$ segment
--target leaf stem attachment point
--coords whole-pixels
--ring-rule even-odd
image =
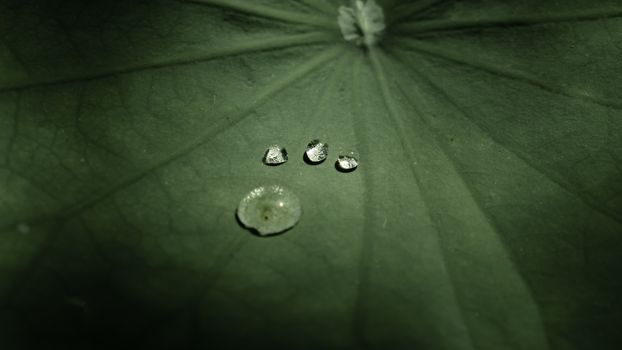
[[[363,45],[368,47],[376,44],[385,28],[385,21],[382,8],[376,4],[375,0],[353,0],[350,7],[346,6],[340,6],[338,10],[338,22],[343,38],[347,41],[353,41],[359,46]]]

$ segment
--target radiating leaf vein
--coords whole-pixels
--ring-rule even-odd
[[[399,136],[401,143],[406,151],[407,156],[411,159],[415,151],[414,147],[410,143],[405,133],[408,127],[400,114],[398,106],[392,97],[389,88],[389,84],[381,61],[378,53],[374,47],[370,51],[370,56],[374,73],[380,89],[383,100],[389,114],[390,120]],[[423,183],[415,166],[412,160],[408,162],[411,173],[424,200],[424,206],[426,210],[426,215],[430,218],[430,222],[434,225],[434,229],[440,237],[440,228],[436,217],[431,214],[430,207],[427,202]],[[448,277],[454,302],[459,306],[457,311],[462,322],[466,327],[469,343],[468,347],[474,349],[475,347],[469,325],[464,316],[462,309],[462,305],[458,297],[456,289],[451,276]],[[438,249],[443,258],[442,261],[446,265],[446,258],[443,249]],[[445,269],[450,274],[450,269],[446,266]]]
[[[309,25],[322,28],[331,29],[337,29],[336,15],[334,19],[326,16],[320,16],[295,12],[287,10],[273,8],[265,5],[261,5],[251,1],[231,0],[177,0],[178,2],[214,6],[233,10],[248,14],[277,20],[291,23]]]
[[[430,10],[448,1],[449,0],[423,0],[412,3],[407,4],[396,8],[390,12],[391,16],[387,20],[388,25],[394,24],[402,20],[414,18],[415,19],[424,14]]]
[[[464,108],[442,87],[436,83],[423,72],[412,65],[404,63],[400,56],[400,52],[392,51],[397,60],[405,67],[416,75],[418,80],[426,84],[443,97],[467,120],[478,130],[479,130],[486,136],[511,154],[515,156],[532,169],[541,174],[546,178],[594,210],[618,222],[622,223],[622,216],[612,212],[600,206],[598,201],[585,195],[580,192],[576,191],[574,186],[558,174],[550,171],[534,162],[527,153],[517,148],[511,148],[507,145],[483,126]]]
[[[402,24],[396,27],[396,31],[414,34],[436,31],[467,30],[473,29],[500,28],[518,26],[527,26],[566,22],[586,21],[622,17],[622,8],[614,8],[596,9],[577,12],[561,13],[549,14],[551,13],[500,18],[458,19],[427,20]]]
[[[403,47],[434,57],[438,58],[461,65],[471,67],[488,73],[494,75],[510,79],[524,82],[549,92],[586,101],[609,108],[616,109],[622,109],[622,100],[616,100],[569,89],[565,87],[549,83],[529,73],[497,65],[493,63],[483,61],[469,58],[465,55],[448,51],[433,45],[417,40],[402,40],[398,41],[403,44]]]
[[[329,3],[319,0],[298,0],[302,3],[306,5],[311,8],[315,9],[320,12],[327,15],[331,16],[336,17],[337,13],[337,6],[329,4]]]
[[[196,55],[178,57],[124,67],[115,68],[108,70],[80,76],[63,78],[20,83],[4,86],[0,86],[0,93],[36,88],[74,83],[101,79],[116,75],[129,74],[149,70],[199,63],[221,58],[254,52],[288,48],[298,46],[327,42],[335,37],[330,33],[322,32],[309,32],[309,33],[286,35],[275,37],[260,38],[237,43],[228,47],[220,47],[212,51]]]

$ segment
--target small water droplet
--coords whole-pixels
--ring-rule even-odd
[[[17,231],[22,234],[28,234],[30,231],[30,227],[28,224],[24,223],[19,223],[17,226]]]
[[[302,213],[302,209],[298,197],[291,191],[279,185],[257,187],[249,192],[240,202],[237,209],[237,216],[239,220],[245,227],[253,230],[262,236],[266,236],[283,232],[293,227],[299,220]]]
[[[263,160],[264,164],[269,165],[279,165],[286,162],[288,159],[288,154],[285,148],[278,145],[271,145],[265,152]]]
[[[305,160],[311,163],[321,163],[327,158],[328,154],[328,144],[321,142],[317,139],[312,140],[307,146],[305,153]]]
[[[358,167],[359,163],[357,157],[352,154],[348,154],[350,155],[342,155],[338,156],[338,158],[335,164],[335,165],[337,169],[338,170],[342,172],[349,172],[353,171]]]

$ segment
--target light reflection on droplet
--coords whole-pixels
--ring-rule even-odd
[[[321,140],[316,139],[310,142],[307,146],[305,153],[306,160],[312,163],[321,163],[327,158],[328,154],[328,144],[320,141]]]
[[[271,145],[265,152],[263,160],[264,164],[269,165],[279,165],[287,162],[288,158],[288,154],[285,148],[278,145]]]
[[[351,154],[338,156],[338,158],[335,164],[336,168],[341,172],[351,172],[355,170],[358,166],[359,165],[359,161],[357,157],[352,152]]]

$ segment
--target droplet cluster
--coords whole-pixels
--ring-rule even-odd
[[[243,226],[255,232],[262,237],[284,232],[295,226],[300,219],[302,212],[300,201],[292,191],[280,185],[270,185],[257,187],[244,196],[238,206],[236,214],[239,221]],[[317,139],[313,139],[306,147],[303,158],[309,164],[320,164],[328,158],[329,152],[328,144]],[[286,148],[276,144],[267,148],[262,159],[263,164],[273,166],[282,164],[288,161],[288,154]],[[346,155],[339,155],[334,166],[341,172],[350,172],[355,170],[359,164],[356,156],[352,152]]]

